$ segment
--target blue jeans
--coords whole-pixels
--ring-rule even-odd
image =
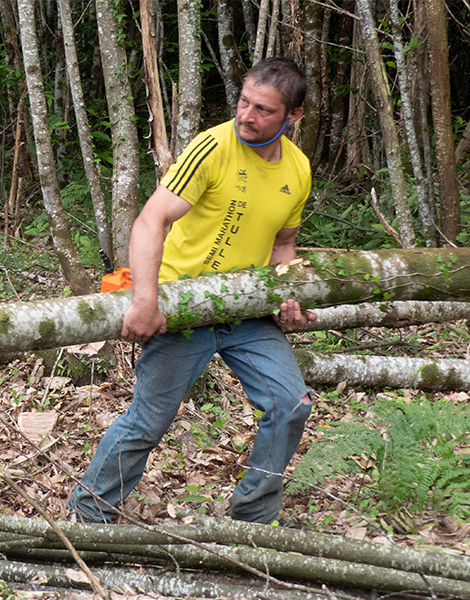
[[[157,446],[175,418],[180,404],[215,352],[219,353],[226,363],[238,376],[248,397],[263,414],[248,463],[249,467],[245,477],[236,487],[230,501],[232,518],[251,522],[270,523],[278,518],[282,503],[282,474],[296,449],[312,407],[310,397],[287,339],[270,317],[243,321],[240,325],[220,325],[196,328],[188,340],[180,332],[154,336],[142,346],[142,352],[136,364],[137,379],[133,400],[127,411],[112,424],[102,439],[92,460],[82,479],[83,484],[113,506],[119,506],[141,479],[149,453]],[[86,522],[111,522],[116,516],[112,510],[101,503],[79,484],[67,505],[76,509]]]

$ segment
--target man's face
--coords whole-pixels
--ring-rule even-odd
[[[272,87],[267,85],[257,84],[252,79],[248,78],[244,84],[237,107],[237,124],[238,132],[242,140],[251,144],[262,144],[272,139],[280,130],[289,116],[279,91]]]

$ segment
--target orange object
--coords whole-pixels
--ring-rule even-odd
[[[132,282],[130,270],[129,268],[119,268],[118,270],[107,274],[102,278],[101,285],[101,292],[106,292],[132,288]]]

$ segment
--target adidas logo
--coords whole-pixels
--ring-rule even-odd
[[[288,186],[286,183],[286,185],[281,187],[279,191],[288,195],[290,195],[290,191]]]

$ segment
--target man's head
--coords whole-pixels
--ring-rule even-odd
[[[286,115],[294,109],[302,106],[304,100],[307,92],[307,85],[306,78],[304,73],[293,60],[286,58],[274,57],[262,60],[253,67],[245,74],[244,81],[250,80],[256,85],[263,85],[273,87],[281,94],[282,100],[286,107]]]
[[[271,58],[262,61],[247,72],[237,107],[236,125],[241,142],[257,146],[270,144],[278,139],[287,124],[293,124],[301,118],[303,113],[302,105],[306,92],[306,83],[304,74],[292,60],[283,58]]]

